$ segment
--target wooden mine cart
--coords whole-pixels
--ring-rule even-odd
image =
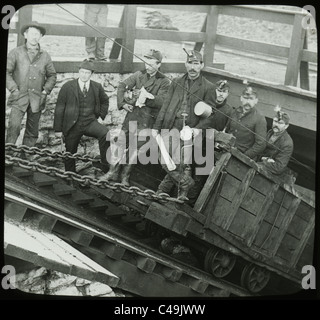
[[[282,180],[257,167],[256,163],[232,147],[230,152],[223,152],[215,167],[209,175],[193,209],[186,205],[152,203],[144,217],[163,227],[187,238],[191,237],[204,243],[207,249],[203,266],[216,277],[224,277],[231,272],[237,260],[246,261],[241,277],[241,282],[250,292],[258,292],[264,288],[268,282],[271,274],[275,273],[297,283],[301,283],[301,270],[304,265],[312,265],[315,217],[315,205],[313,201],[308,199],[294,190],[294,186],[284,184]]]

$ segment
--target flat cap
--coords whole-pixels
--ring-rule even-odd
[[[197,61],[202,62],[203,62],[202,54],[200,52],[193,50],[188,51],[184,49],[185,53],[186,51],[187,57],[187,62]]]
[[[162,56],[161,52],[157,50],[153,49],[151,49],[148,53],[144,55],[144,57],[151,58],[151,59],[155,59],[159,62],[161,62],[163,57]]]
[[[221,90],[231,89],[230,88],[230,86],[227,80],[220,80],[216,82],[216,89]]]

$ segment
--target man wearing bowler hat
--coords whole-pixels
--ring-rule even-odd
[[[93,62],[85,60],[81,64],[79,68],[79,78],[66,82],[62,87],[58,95],[54,118],[54,128],[57,137],[63,136],[65,143],[66,151],[73,154],[77,152],[78,145],[82,136],[84,135],[97,138],[99,142],[99,146],[102,164],[107,165],[106,158],[106,153],[110,143],[106,140],[106,136],[109,130],[106,126],[98,122],[97,118],[105,119],[108,112],[109,102],[109,98],[104,91],[101,84],[90,79],[95,69]],[[75,172],[75,159],[67,159],[65,162],[65,170]]]
[[[265,117],[259,113],[256,107],[258,101],[258,97],[256,89],[250,85],[247,84],[240,97],[241,105],[234,110],[231,118],[228,122],[226,131],[234,135],[236,139],[235,146],[237,149],[253,160],[257,160],[258,155],[262,153],[266,146],[266,141],[267,125]]]
[[[185,65],[187,73],[181,77],[174,79],[171,84],[166,98],[164,102],[153,127],[153,135],[155,136],[162,129],[176,129],[180,131],[185,127],[191,128],[193,134],[196,135],[199,133],[199,129],[205,129],[202,119],[194,113],[194,109],[196,104],[201,101],[213,106],[215,102],[214,93],[215,89],[213,84],[203,77],[201,71],[204,65],[201,53],[194,50],[186,51],[187,57]],[[195,184],[191,174],[191,168],[184,159],[177,165],[175,170],[169,171],[165,164],[163,167],[167,174],[158,187],[158,193],[170,193],[175,184],[179,190],[178,199],[188,201],[187,195],[190,188]],[[180,141],[180,136],[176,138]]]
[[[17,47],[9,52],[7,59],[6,87],[11,93],[8,99],[8,106],[12,106],[7,131],[6,143],[15,143],[20,133],[22,119],[27,112],[26,127],[22,144],[33,148],[37,140],[39,129],[39,123],[41,112],[45,107],[46,95],[50,94],[56,83],[56,72],[53,64],[50,55],[40,47],[39,42],[46,32],[45,28],[36,22],[31,23],[23,26],[20,31],[25,38],[25,44]]]

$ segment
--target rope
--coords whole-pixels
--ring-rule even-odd
[[[137,55],[132,51],[125,46],[110,37],[109,36],[85,21],[65,8],[59,4],[55,5],[59,7],[80,21],[88,26],[93,29],[104,37],[121,47],[123,49],[130,53],[144,63],[156,70],[155,68],[142,58]],[[211,106],[215,111],[220,113],[225,116],[231,121],[237,122],[238,124],[250,132],[264,141],[268,143],[268,141],[263,137],[255,133],[255,132],[248,128],[244,125],[238,122],[214,106]],[[169,77],[159,70],[157,69],[158,72],[163,76],[171,81],[184,90],[187,90],[188,94],[193,96],[200,100],[201,102],[205,102],[200,98],[196,94],[192,93],[181,85]],[[291,155],[290,159],[292,159],[295,163],[300,165],[307,169],[313,173],[315,174],[315,171],[310,167],[302,163],[293,157]],[[274,146],[278,151],[282,151],[281,149],[275,146]]]

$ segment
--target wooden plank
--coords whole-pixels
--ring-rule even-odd
[[[255,219],[248,230],[245,239],[246,237],[246,242],[249,248],[252,244],[259,230],[263,220],[265,216],[266,216],[273,201],[273,199],[279,187],[279,185],[278,184],[274,184],[267,194],[259,212],[257,214]]]
[[[216,44],[233,48],[237,50],[248,51],[281,57],[289,57],[289,47],[271,44],[265,42],[255,41],[227,36],[223,35],[216,35]]]
[[[122,38],[116,38],[115,41],[112,46],[111,51],[110,49],[109,59],[118,59],[121,49],[122,42]],[[124,11],[123,10],[119,24],[119,28],[123,28],[124,15]]]
[[[222,197],[232,202],[234,198],[241,183],[241,181],[229,174],[225,173],[226,175],[225,179],[221,188],[221,192],[218,194]]]
[[[23,219],[28,208],[19,204],[13,202],[5,201],[4,210],[4,214],[6,218],[9,218],[14,220],[18,222],[21,222]]]
[[[124,49],[122,50],[121,57],[121,63],[120,72],[121,74],[129,72],[132,72],[133,66],[133,56],[135,39],[136,29],[136,23],[137,5],[125,5],[124,11],[124,15],[123,34],[122,36]]]
[[[291,41],[289,54],[287,68],[285,76],[285,85],[296,86],[297,84],[299,70],[301,61],[303,45],[306,31],[302,26],[302,19],[305,18],[301,15],[295,15],[295,16]]]
[[[18,30],[17,35],[17,46],[20,46],[24,44],[25,42],[24,34],[23,36],[20,31],[21,27],[27,24],[31,23],[32,19],[32,5],[26,5],[28,6],[23,6],[23,7],[19,9],[19,13],[18,20],[16,28]]]
[[[183,41],[192,41],[196,42],[197,41],[201,41],[203,42],[206,38],[206,33],[198,32],[185,32],[168,30],[146,29],[137,29],[136,32],[136,39],[148,39],[168,41],[176,42]]]
[[[203,42],[197,42],[194,47],[194,50],[200,52],[203,46]],[[203,23],[201,30],[201,32],[206,32],[207,19],[207,15]]]
[[[308,61],[303,61],[301,56],[300,72],[300,86],[301,88],[306,90],[310,90],[309,73],[309,65]],[[308,47],[308,34],[306,31],[305,35],[303,47],[303,49],[307,49]],[[302,55],[303,57],[303,53],[302,51]]]
[[[252,188],[251,189],[251,184],[250,187],[247,192],[242,202],[241,207],[242,208],[247,211],[251,213],[255,216],[259,213],[265,200],[265,196]]]
[[[287,233],[296,238],[299,240],[303,239],[303,234],[309,223],[309,220],[308,222],[303,220],[295,214],[291,221],[290,225],[288,226]]]
[[[68,72],[73,73],[77,73],[79,70],[80,61],[59,61],[55,60],[54,62],[53,60],[54,66],[55,68],[58,73],[66,73]],[[97,68],[97,73],[119,73],[120,71],[120,62],[111,62],[113,63],[101,62],[95,61],[94,63],[96,70]]]
[[[313,63],[317,63],[318,59],[317,58],[317,52],[311,51],[304,49],[302,51],[302,55],[301,60],[304,61],[312,62]]]
[[[303,266],[308,265],[312,265],[314,261],[314,247],[307,244],[306,245],[301,254],[297,263],[293,263],[295,269],[301,271]]]
[[[209,207],[211,209],[206,212],[206,219],[204,224],[204,228],[209,227],[207,226],[211,224],[213,214],[214,214],[217,203],[218,197],[219,194],[220,196],[222,186],[226,185],[225,184],[225,180],[227,176],[226,172],[221,172],[221,175],[217,184],[217,187],[213,195],[211,193],[211,196],[207,207]]]
[[[219,14],[219,7],[217,6],[211,6],[210,10],[207,16],[207,20],[206,31],[207,29],[205,44],[203,54],[204,65],[207,66],[212,66],[214,58],[214,49],[216,42],[217,30]]]
[[[286,214],[276,235],[276,239],[273,239],[277,242],[273,244],[273,247],[272,253],[274,256],[278,249],[281,244],[284,237],[287,231],[287,229],[299,205],[301,201],[302,200],[297,198],[293,200],[291,205]],[[272,236],[271,238],[271,242],[273,242]]]
[[[292,256],[292,260],[290,261],[290,265],[294,267],[297,263],[306,245],[309,240],[310,236],[312,233],[314,229],[315,225],[315,213],[311,218],[303,234],[302,239],[299,244],[296,248]]]
[[[291,12],[282,11],[278,11],[273,9],[264,8],[260,6],[247,6],[227,5],[225,6],[220,6],[220,14],[239,17],[257,20],[268,21],[286,24],[293,24],[293,18],[294,14]]]
[[[35,184],[39,187],[46,186],[52,186],[55,184],[57,184],[57,180],[54,178],[45,174],[37,172],[35,172],[33,176],[33,180]]]
[[[248,170],[246,175],[242,181],[238,189],[233,202],[232,201],[231,209],[228,213],[228,215],[222,225],[222,228],[224,228],[227,230],[230,226],[237,213],[240,206],[250,186],[251,181],[253,180],[254,176],[256,173],[255,169],[250,169]]]
[[[188,12],[192,12],[207,13],[208,11],[208,7],[210,6],[202,5],[173,5],[175,6],[169,5],[158,5],[160,4],[153,5],[149,4],[145,5],[139,4],[139,7],[145,7],[157,9],[169,10],[173,10],[182,12],[184,11]]]
[[[121,38],[123,33],[123,29],[119,27],[98,27],[94,26],[94,28],[86,25],[81,26],[77,25],[50,24],[45,24],[45,23],[41,24],[46,28],[46,35],[68,36],[75,37],[103,37],[107,36],[109,38]]]
[[[194,210],[198,212],[202,212],[205,207],[215,183],[216,183],[217,180],[220,173],[226,165],[231,157],[231,153],[227,152],[225,152],[217,162],[215,167],[212,169],[202,190],[194,206]]]

